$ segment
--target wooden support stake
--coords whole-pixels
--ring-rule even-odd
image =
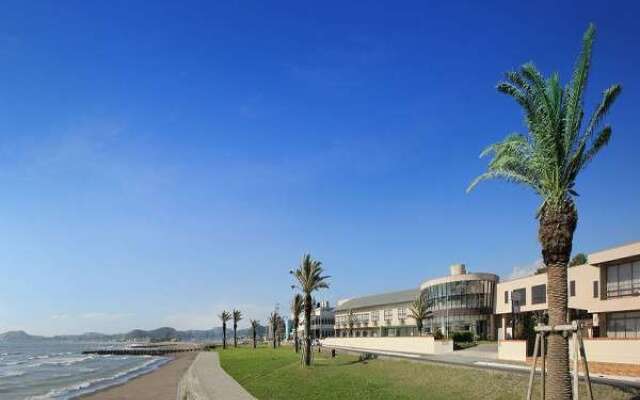
[[[529,382],[527,394],[527,400],[531,400],[532,396],[533,388],[533,381],[535,374],[537,360],[541,334],[537,334],[534,346],[534,358],[529,379]]]
[[[587,359],[581,332],[579,330],[577,334],[578,335],[580,354],[582,358],[585,375],[585,378],[587,386],[588,395],[590,400],[594,400],[591,383]]]
[[[538,333],[541,337],[541,400],[545,400],[545,385],[546,369],[546,365],[545,342],[545,336],[543,332]]]
[[[579,357],[579,348],[577,336],[575,330],[572,335],[574,351],[573,364],[574,371],[573,372],[573,400],[579,400],[579,376],[578,371],[579,365],[578,361]]]

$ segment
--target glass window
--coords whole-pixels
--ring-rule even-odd
[[[640,294],[640,261],[638,261],[633,263],[633,282],[632,280],[633,292],[635,294]]]
[[[527,304],[526,301],[526,288],[522,288],[520,289],[513,290],[512,295],[512,302],[517,305],[523,306]]]
[[[593,281],[593,296],[594,298],[598,298],[599,296],[599,282],[597,281]]]
[[[576,287],[575,280],[571,280],[573,281],[570,281],[569,290],[570,296],[573,297],[576,295]]]
[[[504,293],[504,300],[505,304],[508,304],[509,302],[509,293],[510,292],[506,291]]]
[[[618,266],[618,288],[620,295],[631,294],[632,284],[632,264],[623,264]]]
[[[618,296],[618,266],[608,266],[607,269],[607,296]]]
[[[640,338],[640,312],[625,312],[621,313],[613,313],[608,315],[607,322],[607,336],[615,338],[632,338],[630,339]]]
[[[541,304],[546,303],[546,286],[547,285],[543,284],[541,285],[533,286],[531,290],[532,292],[532,304]]]
[[[398,319],[400,320],[404,320],[406,317],[406,309],[403,307],[399,307],[397,310],[398,315]]]
[[[633,262],[607,267],[607,296],[610,297],[623,296],[636,294],[640,294],[640,262]]]
[[[379,311],[372,311],[371,314],[371,320],[374,321],[378,321],[379,319]]]
[[[385,309],[384,312],[384,319],[387,320],[391,320],[392,318],[392,310],[390,309]]]

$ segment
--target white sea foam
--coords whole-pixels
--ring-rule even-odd
[[[169,361],[169,358],[157,357],[146,361],[140,365],[120,372],[112,376],[93,379],[65,387],[52,390],[43,395],[29,397],[30,400],[65,399],[69,399],[105,388],[114,385],[123,383],[133,378],[154,370]]]

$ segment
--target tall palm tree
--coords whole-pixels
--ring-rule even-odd
[[[252,320],[254,319],[250,320],[250,324],[252,333],[253,342],[253,346],[254,350],[256,348],[256,344],[257,330],[259,326],[259,321],[257,320]]]
[[[575,182],[578,175],[608,143],[613,131],[608,124],[600,128],[603,119],[621,91],[621,85],[615,84],[604,90],[601,100],[588,120],[583,125],[583,100],[590,67],[595,28],[591,24],[584,35],[581,51],[574,69],[571,82],[565,87],[561,86],[558,75],[554,73],[546,80],[532,63],[524,64],[519,71],[507,72],[505,81],[496,86],[499,91],[513,97],[524,110],[528,134],[512,134],[500,142],[489,146],[480,156],[491,155],[488,171],[476,178],[467,190],[471,190],[479,182],[486,179],[499,178],[531,187],[540,196],[542,201],[537,213],[539,223],[538,238],[541,244],[543,260],[548,272],[548,312],[550,325],[561,325],[567,323],[567,268],[572,248],[572,241],[578,218],[575,201]],[[548,340],[549,395],[551,399],[571,399],[572,391],[568,360],[568,339],[559,333],[552,333]]]
[[[329,276],[323,275],[323,270],[321,262],[313,259],[309,254],[305,254],[302,259],[301,263],[295,271],[290,271],[295,277],[304,296],[304,310],[305,336],[304,343],[305,347],[304,362],[305,366],[311,365],[311,327],[312,297],[312,293],[317,290],[330,287],[327,282]]]
[[[233,327],[234,345],[237,349],[237,325],[240,320],[242,320],[242,315],[241,311],[235,309],[232,311]]]
[[[296,293],[293,298],[291,305],[291,311],[293,319],[294,339],[294,348],[296,353],[300,352],[299,351],[298,331],[299,319],[300,315],[303,311],[304,303],[303,297],[300,293]]]
[[[220,320],[222,321],[223,339],[223,349],[226,349],[226,326],[227,322],[231,319],[231,315],[230,313],[226,311],[222,311],[222,312],[219,316]]]
[[[424,320],[429,317],[430,313],[428,310],[427,304],[422,294],[419,294],[410,306],[409,309],[409,314],[416,322],[416,326],[418,331],[418,335],[422,335],[423,323]]]
[[[270,326],[271,324],[272,338],[272,345],[274,349],[276,348],[277,334],[279,318],[280,318],[277,312],[273,311],[270,315],[269,320]]]

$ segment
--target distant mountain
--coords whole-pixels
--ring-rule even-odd
[[[217,327],[207,330],[195,330],[179,331],[171,327],[163,327],[153,330],[147,330],[135,329],[127,333],[119,334],[106,334],[91,332],[78,335],[60,335],[49,337],[31,335],[23,331],[11,331],[0,334],[0,343],[5,342],[53,341],[93,342],[98,341],[122,341],[139,340],[164,341],[169,340],[192,341],[216,341],[222,339],[222,327]],[[238,337],[249,337],[251,333],[249,328],[238,330]],[[258,330],[258,335],[264,335],[266,332],[266,327],[261,326]],[[232,338],[233,333],[232,329],[227,329],[227,338]]]
[[[24,342],[41,340],[46,338],[40,336],[36,336],[30,335],[23,331],[10,331],[0,334],[0,342]]]

